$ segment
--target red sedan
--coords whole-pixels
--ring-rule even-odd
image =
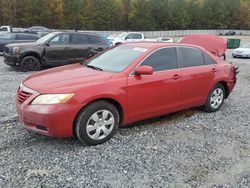
[[[81,141],[89,145],[94,145],[102,143],[106,141],[112,137],[120,125],[125,125],[136,121],[154,117],[190,108],[203,106],[206,111],[210,112],[214,112],[220,109],[224,101],[233,90],[236,80],[235,70],[234,66],[209,52],[203,48],[195,45],[176,43],[129,43],[114,48],[91,60],[86,64],[76,64],[55,68],[37,73],[27,78],[20,86],[18,90],[16,106],[20,120],[25,128],[29,129],[38,133],[54,137],[70,137],[74,135]]]

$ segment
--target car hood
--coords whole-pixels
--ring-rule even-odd
[[[235,51],[238,52],[236,51],[246,52],[250,52],[250,48],[237,48],[233,50]]]
[[[38,91],[40,93],[68,93],[76,91],[76,90],[85,86],[103,83],[114,75],[114,73],[99,71],[85,67],[84,65],[78,64],[69,65],[55,68],[54,68],[36,73],[28,77],[23,83],[27,87],[34,90]]]
[[[16,43],[8,44],[7,47],[27,47],[25,46],[33,47],[38,46],[41,44],[34,42],[28,42],[24,43]]]

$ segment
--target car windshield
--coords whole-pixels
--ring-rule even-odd
[[[55,33],[50,33],[42,37],[38,40],[36,42],[41,44],[46,42],[54,36],[57,34]]]
[[[242,48],[250,48],[250,43],[245,43],[247,44],[242,45]]]
[[[123,38],[127,33],[128,32],[124,32],[120,33],[117,37],[119,38]]]
[[[104,71],[113,72],[120,72],[124,70],[126,68],[132,63],[140,56],[145,52],[148,50],[146,48],[142,48],[125,45],[126,46],[120,46],[110,50],[101,55],[96,58],[92,60],[87,63],[87,66],[91,67],[95,67]]]

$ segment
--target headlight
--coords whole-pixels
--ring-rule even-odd
[[[15,54],[19,54],[20,48],[18,47],[13,47],[12,50],[12,54],[15,55]]]
[[[60,104],[65,103],[71,99],[74,95],[73,93],[68,93],[70,94],[47,94],[39,95],[39,96],[35,98],[31,104],[36,105],[54,104]]]

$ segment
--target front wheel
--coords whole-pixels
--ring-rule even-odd
[[[207,101],[204,107],[204,110],[208,112],[213,112],[218,111],[221,107],[224,101],[225,97],[225,89],[223,85],[221,84],[217,84],[210,92],[208,96]]]
[[[23,58],[20,65],[21,70],[25,72],[33,71],[37,71],[40,70],[41,65],[39,60],[36,57],[32,56],[27,56]]]
[[[75,133],[78,139],[82,142],[87,144],[88,145],[95,145],[103,143],[108,140],[113,136],[117,129],[119,125],[119,119],[120,119],[118,111],[116,107],[112,104],[105,101],[97,101],[87,106],[78,116],[75,126]]]

